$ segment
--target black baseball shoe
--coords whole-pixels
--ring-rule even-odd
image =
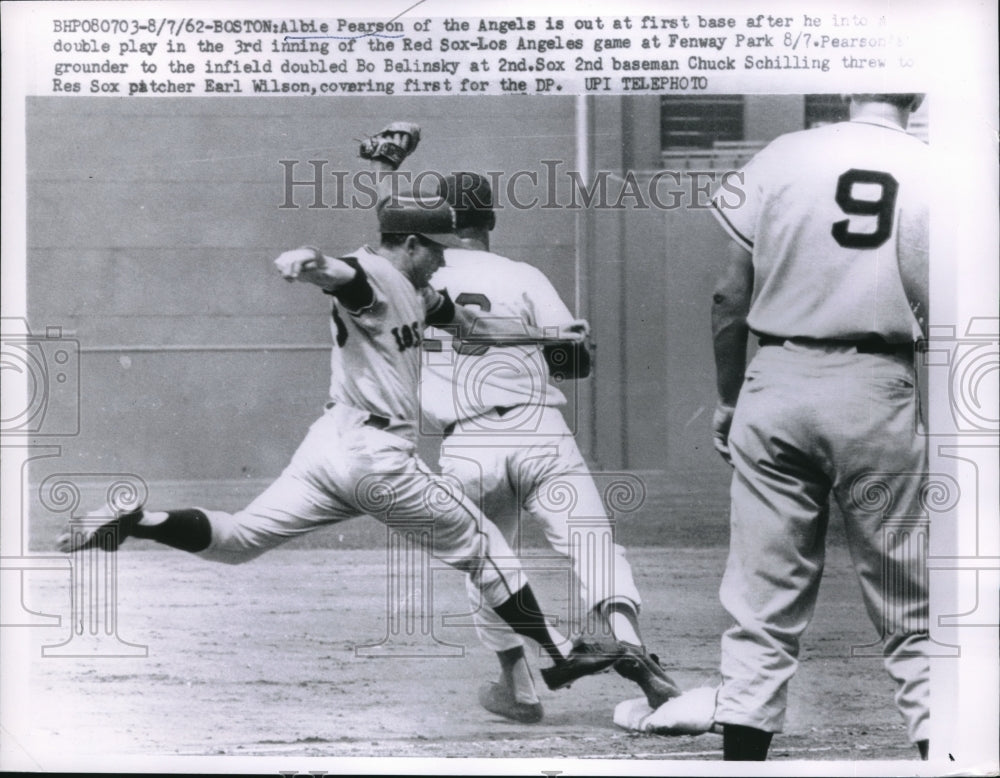
[[[71,520],[69,529],[57,538],[57,546],[60,551],[67,553],[97,547],[110,552],[116,551],[123,541],[133,533],[143,515],[142,507],[127,511],[108,505],[88,513],[85,521]],[[103,518],[109,519],[103,523],[98,522]]]
[[[619,675],[637,684],[646,696],[649,706],[654,710],[670,699],[680,696],[682,691],[661,666],[656,655],[648,653],[645,647],[623,644],[624,655],[615,661],[613,668]]]
[[[568,686],[577,679],[608,670],[623,654],[625,650],[623,644],[578,639],[574,644],[568,657],[550,667],[541,669],[542,677],[550,691]]]
[[[526,703],[517,700],[511,688],[507,684],[496,682],[489,682],[480,687],[478,694],[478,699],[481,706],[491,713],[516,721],[527,724],[539,723],[543,717],[543,709],[540,702]]]

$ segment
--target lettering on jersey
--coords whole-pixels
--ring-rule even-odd
[[[831,234],[839,245],[846,248],[863,249],[874,249],[884,244],[892,234],[895,207],[898,191],[898,183],[892,175],[884,172],[851,168],[839,177],[834,201],[846,215],[876,216],[876,229],[871,232],[851,232],[849,218],[833,223]],[[881,189],[877,199],[859,199],[854,196],[853,187],[859,184],[877,185]]]
[[[419,322],[414,322],[411,324],[405,324],[400,327],[395,327],[390,330],[395,340],[400,352],[404,351],[408,348],[414,348],[419,347],[422,341]]]

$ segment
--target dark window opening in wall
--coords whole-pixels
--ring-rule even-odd
[[[744,97],[740,95],[705,95],[701,96],[662,96],[660,105],[661,123],[661,150],[666,151],[685,149],[711,149],[718,143],[736,142],[744,140]]]
[[[804,127],[812,128],[849,119],[849,111],[847,103],[840,94],[814,94],[805,96],[804,117]]]

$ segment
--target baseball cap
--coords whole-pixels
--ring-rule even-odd
[[[488,178],[479,174],[466,171],[453,173],[445,177],[443,194],[457,213],[457,222],[459,227],[472,226],[484,226],[488,229],[495,227],[495,215],[493,211],[493,194]]]
[[[456,212],[444,197],[437,195],[425,195],[417,196],[411,192],[402,192],[382,198],[377,205],[377,213],[380,232],[385,233],[414,234],[419,235],[428,240],[449,247],[459,248],[464,245],[455,231],[458,227]]]

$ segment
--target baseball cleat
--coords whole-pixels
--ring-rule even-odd
[[[107,504],[102,508],[88,513],[85,521],[71,520],[69,530],[57,538],[58,550],[68,553],[100,546],[105,551],[116,551],[123,541],[133,533],[143,515],[142,507],[127,512]],[[107,517],[108,521],[99,524],[96,520]]]
[[[481,706],[491,713],[519,722],[529,724],[541,722],[543,716],[543,709],[540,702],[526,703],[517,700],[509,687],[504,684],[495,682],[489,682],[480,687],[478,694],[478,699]]]
[[[619,675],[637,684],[645,695],[650,708],[655,710],[668,700],[680,696],[681,690],[660,665],[656,655],[648,653],[645,648],[626,644],[624,655],[615,661],[613,668]]]
[[[541,674],[548,688],[554,690],[568,686],[577,679],[606,671],[621,657],[624,651],[624,646],[616,642],[611,643],[578,639],[574,643],[569,656],[550,667],[541,669]]]

